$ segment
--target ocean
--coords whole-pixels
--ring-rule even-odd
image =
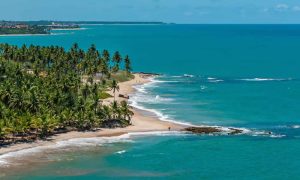
[[[2,177],[14,179],[170,179],[300,179],[300,74],[300,25],[98,25],[96,26],[84,26],[83,30],[53,31],[53,35],[33,36],[18,36],[0,37],[0,43],[21,44],[57,45],[68,48],[76,41],[84,50],[94,43],[98,49],[118,50],[123,54],[127,54],[132,58],[134,71],[160,73],[160,77],[155,78],[148,84],[136,86],[137,90],[130,100],[131,105],[146,111],[148,115],[154,115],[165,121],[173,121],[186,124],[244,128],[247,134],[232,136],[203,136],[172,132],[135,133],[107,139],[92,138],[87,140],[79,139],[63,142],[52,151],[36,157],[38,165],[19,172],[15,172]],[[37,155],[45,150],[35,149],[17,153],[20,158],[25,154]],[[5,157],[17,155],[11,154],[0,158],[0,163],[5,164]]]

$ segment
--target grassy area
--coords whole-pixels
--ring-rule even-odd
[[[112,79],[114,79],[119,82],[123,82],[131,80],[134,78],[134,75],[125,71],[119,71],[118,73],[114,74],[111,75]]]
[[[99,98],[102,99],[106,99],[112,97],[114,97],[109,94],[110,93],[104,92],[103,91],[99,93]]]

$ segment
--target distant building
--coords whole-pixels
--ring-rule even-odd
[[[29,25],[25,24],[17,24],[15,27],[18,29],[28,29],[29,27]]]
[[[9,29],[28,29],[29,27],[29,25],[25,24],[19,24],[12,22],[0,22],[0,28]]]

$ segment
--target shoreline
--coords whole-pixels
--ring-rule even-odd
[[[52,135],[43,140],[39,140],[32,142],[19,143],[6,146],[0,148],[0,169],[2,168],[11,167],[11,162],[20,161],[20,159],[25,159],[31,157],[31,155],[36,153],[36,149],[40,153],[48,149],[53,149],[60,150],[61,146],[60,145],[65,143],[71,147],[77,144],[72,141],[80,141],[85,140],[94,145],[98,145],[95,141],[104,141],[110,139],[118,139],[122,140],[123,138],[127,139],[132,135],[146,135],[166,133],[177,133],[186,132],[194,134],[218,134],[231,135],[248,133],[247,131],[239,128],[235,128],[215,126],[197,126],[190,124],[186,124],[179,122],[167,121],[161,120],[155,115],[149,115],[150,111],[140,109],[133,107],[134,114],[131,120],[132,125],[124,128],[106,129],[108,128],[100,128],[94,131],[88,131],[84,132],[76,131],[72,131],[64,133]],[[134,73],[134,79],[124,82],[119,83],[120,91],[116,91],[116,101],[129,100],[118,96],[121,94],[126,96],[131,95],[137,90],[133,86],[151,83],[151,78],[157,76],[157,74],[149,74],[141,72],[142,73]],[[114,101],[113,96],[102,101],[103,104],[107,105]],[[113,95],[113,91],[108,91],[109,94]],[[16,155],[22,158],[13,158]],[[27,160],[24,161],[26,164]]]
[[[91,131],[85,132],[73,131],[65,133],[53,135],[44,140],[40,140],[30,143],[19,143],[6,146],[0,148],[0,157],[6,154],[19,151],[39,147],[48,147],[56,144],[61,141],[65,141],[73,139],[82,138],[86,138],[117,137],[126,134],[132,133],[155,132],[159,132],[163,131],[168,132],[170,127],[172,131],[181,131],[188,127],[188,126],[183,125],[165,121],[162,121],[156,117],[147,116],[142,113],[142,110],[136,109],[138,108],[133,108],[134,115],[132,118],[132,125],[124,128],[109,129],[101,128],[96,131],[92,132]],[[135,78],[129,81],[119,83],[120,91],[116,93],[116,101],[126,100],[124,98],[120,98],[118,94],[128,95],[136,92],[133,86],[138,85],[145,84],[150,82],[149,78],[153,77],[155,74],[135,73]],[[113,100],[113,96],[112,98],[104,99],[102,104],[110,104]],[[113,95],[111,91],[107,93],[109,93]],[[0,160],[0,166],[1,164],[1,158]]]
[[[49,34],[1,34],[0,37],[6,37],[21,36],[42,36],[51,35],[51,33]]]
[[[46,36],[57,35],[57,33],[52,33],[52,32],[48,34],[1,34],[0,37],[20,37],[35,36]],[[70,31],[69,29],[67,30],[56,30],[59,31]],[[85,30],[83,29],[76,29],[79,30]]]
[[[54,28],[50,30],[53,31],[64,31],[77,30],[85,30],[88,28],[84,28],[80,27],[81,28]]]
[[[0,34],[0,37],[12,37],[16,36],[14,37],[25,36],[44,36],[51,35],[55,35],[55,33],[46,33],[44,34]],[[50,31],[74,31],[85,30],[88,28],[74,28],[70,29],[53,29]]]

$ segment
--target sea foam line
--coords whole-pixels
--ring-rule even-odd
[[[173,99],[167,98],[162,98],[158,95],[155,96],[155,98],[151,97],[152,96],[148,97],[146,96],[149,94],[145,87],[148,87],[155,86],[156,83],[161,83],[161,81],[158,81],[153,78],[149,78],[150,82],[140,85],[134,86],[134,88],[138,91],[131,95],[131,97],[129,100],[130,105],[133,107],[137,108],[137,109],[152,113],[156,116],[162,121],[170,122],[182,125],[191,126],[191,124],[186,122],[177,121],[169,119],[169,116],[164,114],[158,110],[149,108],[147,108],[139,104],[137,99],[139,99],[143,98],[144,103],[145,101],[159,103],[164,103],[161,101],[164,101],[168,103],[171,103],[169,102],[174,100]],[[138,93],[142,93],[143,94],[138,94]]]
[[[220,129],[222,132],[219,134],[229,134],[234,130],[232,129],[240,130],[243,132],[238,134],[256,136],[265,136],[273,138],[280,138],[285,137],[285,135],[277,134],[275,134],[269,131],[259,130],[254,130],[246,128],[238,127],[226,127],[222,126],[202,125],[194,125],[188,122],[184,122],[170,119],[168,115],[166,115],[160,111],[159,110],[147,108],[139,104],[136,100],[131,100],[136,98],[140,98],[141,95],[137,94],[139,93],[134,93],[132,97],[129,102],[131,103],[130,105],[138,109],[145,111],[150,112],[157,116],[161,121],[164,121],[182,125],[186,126],[203,127],[210,127]],[[149,93],[146,88],[149,87],[155,87],[156,82],[157,83],[163,83],[164,81],[160,81],[155,79],[156,78],[149,78],[150,82],[142,85],[134,86],[134,88],[138,91],[136,92],[143,93],[146,97]],[[212,80],[217,80],[217,78],[208,77],[207,79]],[[298,126],[294,126],[293,128],[298,128]],[[154,98],[148,97],[152,99]],[[169,82],[167,81],[165,81],[165,82]]]
[[[294,79],[290,78],[286,78],[288,79],[280,78],[247,78],[245,79],[238,79],[236,80],[244,81],[248,81],[252,82],[251,81],[255,82],[264,81],[290,81]]]
[[[10,160],[14,158],[24,157],[38,153],[40,153],[46,150],[55,150],[60,149],[62,150],[66,148],[76,147],[101,146],[105,144],[108,144],[120,142],[132,142],[132,140],[130,140],[130,135],[128,134],[123,134],[123,135],[112,137],[103,137],[83,138],[75,138],[67,140],[59,141],[52,143],[54,144],[46,145],[42,145],[34,147],[23,149],[16,151],[10,152],[0,155],[0,167],[3,166],[9,166],[10,164]]]
[[[184,136],[189,135],[184,132],[178,131],[151,131],[147,132],[131,132],[123,134],[124,135],[109,137],[104,137],[82,138],[75,138],[67,140],[59,141],[49,145],[42,145],[34,147],[23,149],[16,151],[10,152],[0,155],[0,167],[8,167],[13,164],[13,159],[23,157],[29,156],[38,153],[40,153],[46,150],[64,150],[64,148],[71,147],[69,148],[76,147],[86,147],[101,146],[105,144],[109,144],[121,142],[134,142],[132,138],[136,137],[147,136]],[[117,154],[122,154],[126,152],[126,150],[122,150],[122,151],[117,152]]]
[[[86,30],[90,28],[69,28],[65,29],[61,28],[63,29],[53,29],[50,31],[77,31]]]
[[[102,146],[106,144],[110,144],[122,142],[129,143],[134,142],[133,139],[134,137],[155,136],[178,136],[189,135],[184,132],[178,131],[154,131],[144,132],[140,131],[142,132],[130,132],[119,136],[105,137],[80,138],[75,138],[67,140],[59,141],[52,143],[54,144],[46,145],[42,145],[34,147],[23,149],[16,151],[10,152],[0,155],[0,168],[1,166],[6,167],[10,167],[8,166],[12,165],[13,159],[17,159],[19,158],[28,156],[33,155],[37,153],[41,153],[47,150],[63,150],[67,148],[78,148],[89,147]],[[124,149],[123,151],[118,153],[119,154],[126,152]]]

